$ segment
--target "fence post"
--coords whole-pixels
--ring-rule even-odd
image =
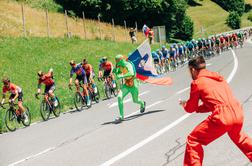
[[[21,5],[22,16],[23,28],[23,33],[25,37],[27,36],[26,31],[25,21],[24,8],[22,3]]]
[[[113,41],[115,41],[115,36],[114,23],[114,19],[112,17],[112,29],[113,37]]]
[[[99,28],[100,40],[102,40],[101,28],[100,25],[101,27],[100,22],[100,16],[98,14],[98,23],[99,25],[98,26]]]
[[[86,13],[82,12],[83,18],[83,27],[84,31],[85,39],[87,39],[86,29],[85,20],[85,14]]]
[[[135,25],[137,32],[138,30],[138,28],[137,21],[135,21]]]
[[[67,11],[65,9],[65,17],[66,25],[67,35],[69,39],[70,37],[69,30],[67,16]]]
[[[50,37],[50,34],[49,23],[48,10],[46,8],[46,16],[47,30],[47,36]]]
[[[126,40],[126,42],[128,38],[127,33],[127,27],[126,20],[124,20],[125,35]]]

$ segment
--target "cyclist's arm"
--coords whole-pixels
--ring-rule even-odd
[[[15,90],[15,96],[12,100],[14,101],[18,98],[19,94],[18,95],[18,90]]]
[[[74,74],[74,71],[72,69],[70,72],[70,76],[69,85],[73,84],[72,83],[72,78]]]
[[[41,92],[41,81],[39,79],[37,89],[37,93],[40,94]]]
[[[1,106],[4,102],[6,97],[6,93],[3,93],[2,96]]]

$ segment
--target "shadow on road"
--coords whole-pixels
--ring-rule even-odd
[[[142,117],[142,116],[151,114],[165,111],[167,110],[152,110],[154,111],[149,111],[141,114],[141,113],[134,115],[128,117],[123,120],[124,121],[128,121],[138,118]],[[105,125],[114,124],[120,124],[114,121],[109,121],[111,122],[106,122],[101,125]]]

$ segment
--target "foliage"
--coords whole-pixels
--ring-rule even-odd
[[[241,18],[237,12],[231,12],[228,17],[226,21],[229,27],[231,27],[233,29],[239,29],[241,24]]]
[[[128,26],[135,26],[135,22],[137,21],[139,30],[145,23],[150,27],[158,25],[166,25],[167,37],[172,37],[181,31],[181,28],[179,28],[184,22],[188,22],[188,17],[187,19],[185,13],[187,5],[187,0],[148,0],[150,1],[142,0],[102,0],[77,0],[73,1],[67,0],[56,0],[67,10],[71,10],[75,12],[78,16],[82,16],[82,11],[84,11],[87,18],[97,19],[99,15],[101,20],[107,22],[111,22],[111,19],[114,18],[116,24],[123,25],[125,19],[127,22]]]
[[[232,11],[236,11],[240,16],[244,13],[245,9],[245,4],[244,0],[212,0],[218,4],[224,9],[230,12]]]
[[[252,12],[250,12],[248,16],[248,21],[249,19],[252,23]]]
[[[62,6],[58,4],[53,0],[17,0],[15,1],[22,2],[23,2],[27,4],[31,5],[31,7],[42,9],[47,9],[48,11],[57,12],[62,12],[63,10]]]

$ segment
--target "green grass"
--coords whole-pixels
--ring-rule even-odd
[[[54,0],[16,0],[14,1],[23,2],[27,4],[33,8],[44,9],[48,9],[48,11],[53,12],[61,12],[63,11],[63,7],[55,2]]]
[[[194,23],[194,38],[202,37],[202,35],[206,37],[210,35],[232,30],[226,24],[226,19],[228,16],[230,14],[215,3],[210,0],[205,0],[199,1],[201,0],[194,0],[198,3],[202,5],[200,6],[189,6],[187,10],[187,14],[191,17]],[[245,13],[242,17],[241,26],[244,27],[248,26],[252,26],[252,22],[249,22],[247,19],[248,13]],[[201,27],[203,27],[205,31],[203,34],[201,32]],[[246,3],[250,3],[251,1],[252,0],[247,0]]]
[[[9,76],[12,82],[18,85],[23,89],[24,95],[24,101],[30,108],[32,115],[32,122],[40,120],[39,105],[40,101],[36,100],[34,96],[37,89],[37,70],[49,71],[50,67],[54,69],[54,76],[56,83],[56,93],[59,97],[63,106],[63,110],[65,111],[74,106],[72,100],[74,91],[69,91],[68,88],[69,76],[70,68],[69,61],[73,59],[79,62],[84,58],[87,58],[89,62],[93,65],[96,75],[98,71],[99,58],[105,56],[114,63],[114,59],[115,55],[120,54],[128,55],[128,53],[134,51],[138,45],[133,45],[129,43],[117,43],[108,41],[94,40],[87,41],[79,39],[59,39],[37,38],[26,38],[0,37],[0,78],[4,75]],[[5,131],[6,129],[3,123],[4,111],[0,110],[0,130]],[[101,83],[99,83],[99,89],[102,91]],[[156,49],[159,45],[152,46]],[[2,88],[2,83],[0,83],[0,88]]]

